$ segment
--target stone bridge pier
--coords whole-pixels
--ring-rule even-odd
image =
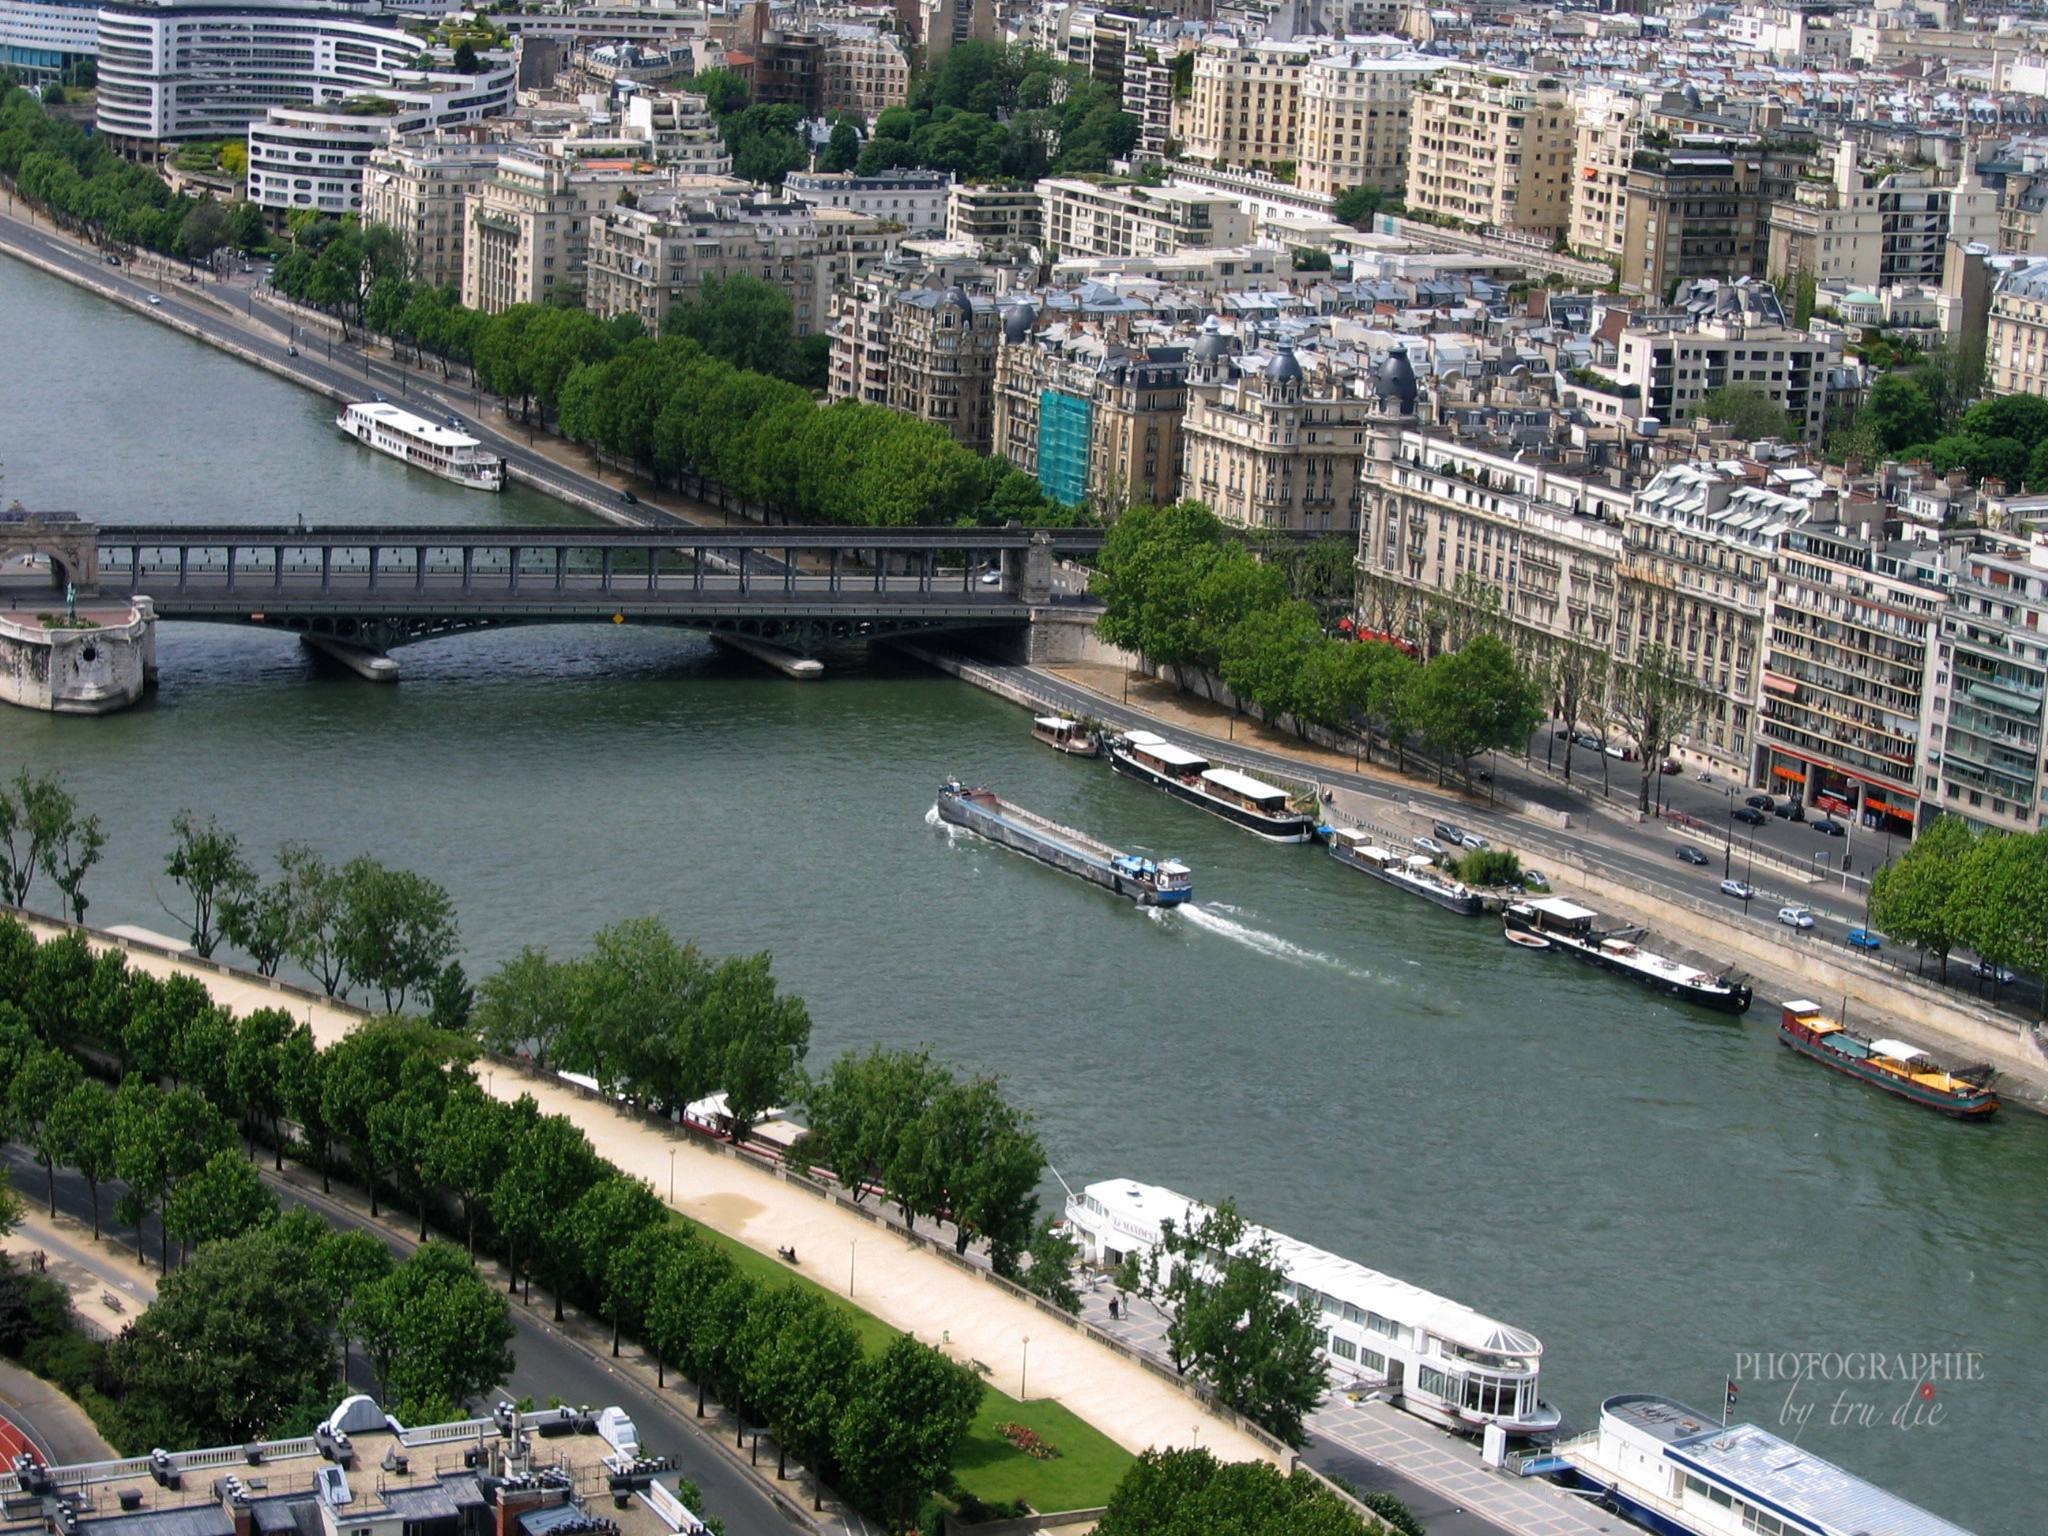
[[[53,589],[59,593],[72,586],[80,597],[98,594],[98,527],[66,513],[33,513],[24,510],[18,501],[0,515],[0,569],[13,560],[26,556],[47,558],[50,563]]]

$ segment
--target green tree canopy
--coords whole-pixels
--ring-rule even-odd
[[[1870,923],[1897,940],[1937,955],[1945,982],[1948,954],[1957,945],[1960,928],[1967,920],[1957,893],[1976,837],[1960,817],[1942,815],[1923,827],[1899,859],[1874,875],[1869,892]]]
[[[1725,424],[1736,438],[1747,442],[1767,437],[1776,437],[1796,442],[1804,437],[1804,424],[1772,400],[1762,388],[1748,384],[1731,384],[1709,391],[1692,413],[1694,419]]]

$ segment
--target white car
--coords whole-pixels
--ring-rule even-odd
[[[1464,832],[1459,839],[1461,846],[1469,850],[1487,850],[1491,848],[1490,840],[1474,832]]]
[[[1446,852],[1444,846],[1431,837],[1419,836],[1412,839],[1413,846],[1432,857],[1443,857]]]
[[[1797,906],[1786,906],[1779,909],[1777,916],[1779,922],[1802,930],[1811,929],[1815,924],[1815,919],[1810,910]]]
[[[152,294],[147,296],[147,303],[152,306],[160,306],[163,300],[157,295]]]
[[[1982,961],[1972,962],[1972,973],[1979,978],[1994,979],[2001,985],[2011,985],[2017,978],[2016,973],[2010,969],[1991,965]]]

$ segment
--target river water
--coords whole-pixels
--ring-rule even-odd
[[[0,712],[0,764],[55,767],[112,833],[90,917],[174,927],[157,900],[174,811],[215,812],[263,854],[296,837],[340,858],[362,851],[427,872],[454,893],[473,975],[530,942],[571,951],[601,924],[652,913],[714,952],[767,949],[816,1019],[814,1061],[856,1046],[925,1044],[957,1064],[1001,1074],[1037,1113],[1058,1171],[1074,1184],[1125,1175],[1240,1204],[1254,1218],[1535,1331],[1547,1345],[1545,1394],[1584,1425],[1613,1391],[1659,1391],[1713,1411],[1740,1352],[1980,1353],[1981,1379],[1936,1384],[1939,1423],[1892,1424],[1909,1385],[1742,1383],[1741,1413],[1987,1536],[2039,1532],[2048,1351],[2048,1122],[2020,1111],[1971,1127],[1884,1098],[1777,1048],[1771,998],[1741,1022],[1662,1002],[1613,978],[1506,947],[1493,924],[1454,918],[1340,868],[1316,848],[1274,848],[1104,771],[1037,748],[1018,709],[893,657],[818,685],[787,681],[676,631],[561,628],[458,638],[403,650],[404,684],[380,688],[316,666],[283,636],[169,625],[160,634],[161,688],[145,706],[100,721]],[[15,263],[0,262],[0,498],[109,520],[530,521],[574,516],[519,490],[495,499],[442,484],[340,439],[328,403]],[[978,780],[1064,822],[1194,864],[1198,906],[1148,915],[1018,856],[926,823],[935,786],[949,773]]]

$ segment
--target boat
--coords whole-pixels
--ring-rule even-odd
[[[1720,975],[1645,950],[1629,936],[1635,929],[1602,932],[1595,927],[1599,913],[1554,896],[1514,903],[1505,908],[1505,930],[1545,938],[1551,946],[1672,997],[1731,1014],[1745,1013],[1752,1002],[1752,989],[1728,975]]]
[[[1326,841],[1332,857],[1351,868],[1357,869],[1394,887],[1462,915],[1477,916],[1484,908],[1479,894],[1439,870],[1432,859],[1418,853],[1403,854],[1374,844],[1365,833],[1347,828],[1319,827],[1316,832]]]
[[[1598,1430],[1555,1445],[1555,1458],[1567,1465],[1566,1483],[1660,1536],[1844,1536],[1850,1533],[1882,1533],[1886,1536],[1970,1536],[1966,1530],[1826,1461],[1807,1448],[1757,1426],[1703,1413],[1672,1399],[1646,1394],[1621,1394],[1602,1402]]]
[[[1154,860],[1116,850],[1092,838],[1008,802],[986,789],[970,789],[950,779],[939,793],[935,808],[940,818],[1147,906],[1172,907],[1192,899],[1192,883],[1190,867],[1175,859]]]
[[[1539,935],[1508,928],[1505,932],[1506,940],[1517,947],[1532,950],[1547,950],[1553,947],[1550,940]]]
[[[1777,1037],[1783,1045],[1900,1097],[1961,1118],[1981,1118],[1995,1113],[2000,1102],[1988,1084],[1996,1074],[1990,1067],[1969,1067],[1954,1073],[1938,1068],[1924,1051],[1898,1040],[1866,1038],[1823,1014],[1819,1005],[1802,999],[1784,1003]]]
[[[488,452],[477,438],[381,401],[347,403],[336,420],[337,427],[346,435],[416,467],[470,488],[502,492],[506,481],[506,460]]]
[[[1032,734],[1035,739],[1061,752],[1088,758],[1101,756],[1101,735],[1084,721],[1064,716],[1041,716],[1033,719]]]
[[[1151,785],[1273,842],[1306,843],[1315,835],[1315,818],[1289,809],[1289,792],[1232,768],[1212,766],[1207,759],[1174,744],[1154,732],[1140,730],[1110,739],[1110,763],[1115,772]]]
[[[1509,1436],[1552,1435],[1562,1427],[1562,1412],[1539,1396],[1543,1344],[1534,1334],[1409,1282],[1272,1230],[1247,1224],[1242,1251],[1259,1251],[1283,1277],[1281,1293],[1312,1312],[1320,1361],[1338,1391],[1377,1392],[1395,1406],[1454,1433],[1478,1436],[1495,1424]],[[1084,1265],[1113,1270],[1129,1259],[1156,1255],[1167,1268],[1175,1261],[1161,1251],[1167,1222],[1182,1233],[1201,1225],[1211,1208],[1165,1187],[1113,1178],[1068,1193],[1064,1214]]]

